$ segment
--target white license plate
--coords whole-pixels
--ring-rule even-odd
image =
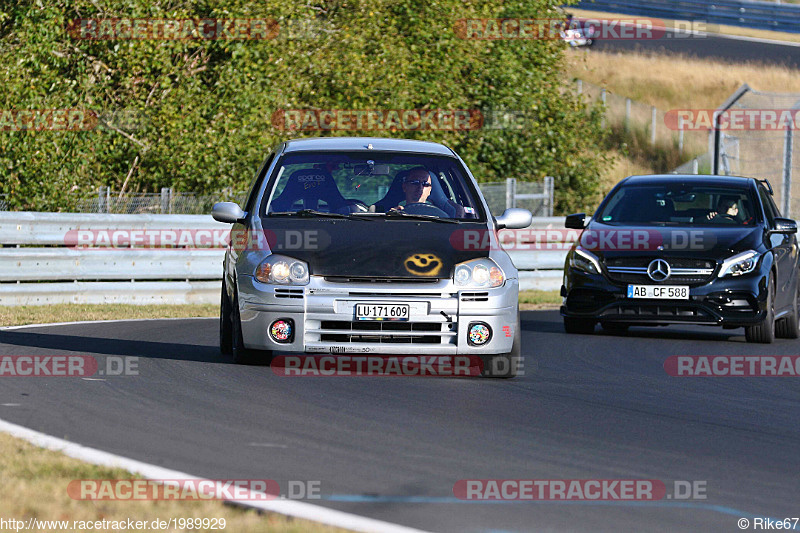
[[[634,298],[661,299],[689,299],[689,286],[661,286],[639,285],[628,285],[627,298]]]
[[[355,307],[355,316],[356,320],[386,320],[405,321],[409,320],[410,312],[410,306],[407,304],[382,304],[358,303]]]

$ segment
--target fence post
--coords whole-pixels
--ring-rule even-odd
[[[784,217],[790,218],[791,202],[792,159],[793,127],[791,123],[786,126],[784,149],[783,178],[782,196],[783,206],[782,213]]]
[[[601,90],[600,94],[601,100],[604,110],[601,120],[601,128],[605,128],[605,116],[606,108],[607,92],[605,88],[601,88]]]
[[[582,88],[583,88],[581,79],[577,79],[577,94],[582,94]]]
[[[553,217],[554,201],[554,177],[550,176],[545,176],[544,181],[544,190],[545,194],[544,203],[544,216]]]
[[[699,173],[699,163],[698,158],[696,158],[692,160],[692,172],[695,176]]]
[[[108,187],[104,186],[100,186],[98,189],[98,213],[108,213],[108,202],[109,196],[108,191]]]
[[[711,129],[708,133],[708,153],[710,154],[711,162],[711,173],[718,176],[719,172],[718,151],[716,143],[716,139],[715,130]]]
[[[679,116],[678,123],[679,132],[678,135],[678,143],[679,153],[682,154],[684,149],[684,120],[682,116]]]
[[[165,214],[169,213],[170,207],[170,189],[162,186],[161,193],[161,205],[160,210],[161,214]]]
[[[506,178],[506,209],[515,207],[516,199],[516,178]]]
[[[657,114],[657,110],[655,106],[651,106],[651,144],[653,147],[656,143],[656,128]]]
[[[625,111],[625,118],[624,127],[626,131],[630,130],[631,107],[631,100],[630,98],[626,98]]]

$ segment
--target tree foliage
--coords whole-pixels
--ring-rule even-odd
[[[0,192],[8,194],[12,209],[68,210],[77,196],[102,185],[134,191],[156,191],[165,186],[203,194],[229,188],[244,190],[270,147],[285,139],[321,133],[284,131],[272,125],[273,112],[282,109],[478,109],[495,118],[510,110],[518,117],[503,129],[486,128],[470,131],[329,131],[321,134],[396,136],[444,142],[457,150],[481,182],[514,178],[539,181],[544,175],[556,176],[556,207],[562,211],[584,208],[595,198],[597,179],[604,163],[599,118],[566,89],[561,70],[565,44],[551,40],[465,40],[456,29],[458,19],[519,17],[540,18],[559,16],[552,0],[311,0],[305,3],[277,0],[252,3],[241,0],[166,0],[8,0],[0,10],[0,110],[82,109],[100,111],[113,124],[88,131],[3,131],[0,123]],[[66,30],[71,20],[79,18],[222,19],[276,19],[280,28],[277,38],[266,40],[80,40]]]

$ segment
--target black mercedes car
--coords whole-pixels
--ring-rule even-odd
[[[794,220],[782,218],[772,197],[772,186],[765,180],[724,176],[656,175],[628,177],[615,186],[588,221],[584,213],[568,215],[565,227],[584,230],[567,255],[561,295],[563,299],[561,311],[567,333],[592,333],[597,323],[607,330],[621,333],[633,325],[664,325],[680,323],[715,325],[730,329],[744,327],[748,342],[771,343],[775,337],[796,338],[800,337],[797,226]]]

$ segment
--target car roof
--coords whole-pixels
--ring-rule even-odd
[[[449,148],[439,143],[406,139],[359,137],[324,137],[322,138],[307,138],[290,140],[285,143],[284,152],[317,151],[371,151],[408,152],[441,155],[454,156],[454,152]]]
[[[756,181],[754,178],[736,176],[720,175],[668,174],[662,174],[660,175],[640,175],[630,176],[622,180],[621,184],[641,185],[652,184],[667,184],[677,182],[688,183],[698,185],[720,185],[733,187],[746,188]]]

